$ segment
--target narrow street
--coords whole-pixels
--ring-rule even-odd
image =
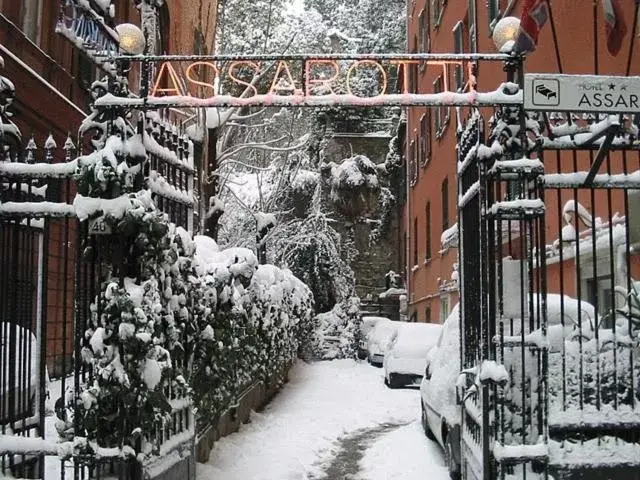
[[[355,480],[416,479],[444,480],[448,478],[439,446],[425,437],[421,429],[418,390],[391,390],[384,386],[382,371],[365,363],[347,360],[306,364],[300,361],[292,370],[289,382],[263,412],[253,414],[251,421],[238,432],[220,440],[214,445],[208,464],[198,464],[197,480],[210,480],[222,478],[226,480]]]

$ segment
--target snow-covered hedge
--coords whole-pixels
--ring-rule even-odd
[[[200,418],[214,419],[235,402],[235,396],[250,382],[267,378],[295,358],[302,342],[309,337],[313,312],[313,298],[308,287],[287,270],[282,270],[272,265],[259,265],[253,251],[242,248],[231,248],[220,251],[214,241],[208,237],[196,236],[195,241],[196,247],[195,266],[197,275],[191,280],[196,290],[192,309],[200,334],[196,338],[191,383]]]
[[[148,195],[133,195],[131,208],[120,218],[108,214],[107,220],[113,227],[115,236],[98,240],[101,257],[88,246],[84,252],[85,259],[103,263],[109,272],[91,306],[82,348],[80,353],[90,372],[89,380],[82,385],[81,393],[66,419],[58,424],[58,432],[67,439],[72,436],[87,438],[89,447],[95,452],[97,447],[120,447],[144,456],[158,452],[154,436],[158,426],[169,421],[172,407],[166,392],[171,391],[173,397],[189,398],[190,390],[186,380],[188,346],[193,337],[194,320],[188,309],[192,290],[189,280],[193,273],[192,259],[194,251],[186,231],[168,222],[165,214],[156,210]]]
[[[141,445],[141,453],[154,453],[153,434],[158,426],[169,420],[171,405],[166,395],[169,386],[172,393],[187,399],[192,396],[201,418],[213,419],[229,408],[242,388],[250,382],[267,378],[295,358],[303,340],[310,337],[313,314],[313,298],[309,288],[289,272],[270,265],[259,265],[253,252],[240,247],[220,251],[212,238],[197,236],[194,241],[185,230],[167,222],[166,216],[150,206],[128,211],[118,225],[127,229],[117,231],[126,248],[126,256],[135,262],[126,269],[139,272],[139,277],[125,277],[123,283],[114,277],[107,281],[99,298],[94,303],[82,355],[92,371],[93,379],[85,385],[76,414],[84,436],[100,447]],[[132,226],[130,217],[139,220]],[[71,421],[61,431],[71,428]]]

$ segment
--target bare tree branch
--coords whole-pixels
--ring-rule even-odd
[[[222,165],[227,158],[232,157],[238,153],[244,150],[251,149],[266,149],[277,148],[275,147],[270,147],[270,143],[271,144],[283,141],[287,137],[283,136],[276,139],[265,141],[260,143],[256,142],[244,143],[234,146],[234,148],[221,154],[218,159],[219,165]]]
[[[252,211],[250,207],[247,206],[235,193],[232,189],[227,186],[225,186],[225,190],[231,194],[238,202],[240,206],[247,210],[247,211],[253,215],[254,212]]]
[[[256,176],[258,189],[259,199],[259,205],[260,211],[263,211],[264,207],[263,195],[262,190],[262,180],[260,171],[255,172]]]
[[[230,121],[226,125],[230,127],[248,128],[252,128],[265,127],[272,125],[270,123],[252,124],[246,124],[238,123]]]
[[[266,112],[266,108],[263,108],[258,111],[247,115],[232,115],[230,119],[231,120],[245,120],[253,118],[258,116],[265,112]]]

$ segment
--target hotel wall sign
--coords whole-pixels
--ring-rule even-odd
[[[586,112],[615,113],[640,113],[640,77],[605,76],[595,75],[563,75],[535,74],[525,74],[524,98],[525,108],[529,110],[573,111]]]

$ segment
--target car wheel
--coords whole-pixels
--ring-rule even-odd
[[[460,466],[456,462],[453,453],[453,447],[451,438],[448,434],[445,440],[444,450],[445,464],[449,472],[449,475],[452,480],[460,480]]]
[[[421,421],[423,429],[424,432],[426,437],[431,440],[435,440],[435,437],[428,424],[428,421],[426,411],[423,404],[422,404],[421,409]]]

